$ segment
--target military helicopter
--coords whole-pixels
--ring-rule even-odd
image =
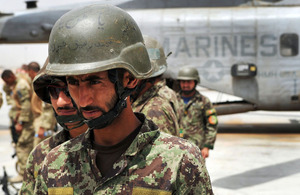
[[[173,52],[168,58],[169,71],[176,75],[181,66],[192,66],[198,69],[201,79],[201,86],[235,96],[240,97],[243,101],[222,102],[215,105],[219,115],[236,113],[257,110],[282,111],[300,111],[300,68],[299,64],[300,58],[299,52],[300,16],[300,1],[276,0],[263,1],[255,0],[230,0],[226,1],[208,0],[155,0],[151,1],[143,0],[105,0],[96,3],[113,4],[126,10],[137,22],[141,29],[142,33],[152,36],[160,41],[164,47],[166,53]],[[18,13],[8,14],[2,13],[0,19],[0,44],[21,43],[47,43],[53,25],[58,18],[75,6],[64,6],[53,9],[42,9],[36,8],[36,3],[31,2],[33,8]]]

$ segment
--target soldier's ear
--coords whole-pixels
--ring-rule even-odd
[[[135,88],[138,83],[139,79],[137,79],[131,74],[127,71],[124,72],[123,80],[124,88],[128,88],[130,89]]]

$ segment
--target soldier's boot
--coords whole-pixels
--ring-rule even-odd
[[[21,183],[23,180],[23,175],[22,177],[19,173],[18,175],[12,178],[9,178],[9,182],[14,183]]]

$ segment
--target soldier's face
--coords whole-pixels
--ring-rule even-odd
[[[102,72],[94,73],[82,75],[74,76],[68,76],[67,79],[68,87],[71,95],[77,105],[79,110],[86,119],[93,119],[98,117],[104,114],[113,108],[117,101],[117,97],[114,84],[109,80],[107,70]]]
[[[73,106],[71,98],[65,94],[64,89],[66,89],[67,85],[63,82],[58,82],[53,85],[48,87],[48,88],[50,95],[51,102],[54,109],[57,114],[57,115],[61,116],[66,115],[73,115],[77,114],[77,109]]]
[[[180,87],[182,91],[192,91],[195,87],[195,81],[193,80],[180,80]]]
[[[9,86],[11,86],[15,83],[16,77],[15,76],[11,76],[7,78],[5,78],[3,79],[5,83]]]
[[[33,80],[36,74],[33,70],[28,70],[28,74],[31,79]]]

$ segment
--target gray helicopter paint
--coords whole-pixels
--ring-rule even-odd
[[[259,7],[257,8],[249,7],[241,8],[213,8],[207,9],[203,8],[185,9],[147,10],[130,12],[132,16],[136,19],[143,32],[153,35],[163,43],[166,53],[171,51],[173,54],[168,59],[169,68],[176,73],[181,66],[194,66],[199,70],[201,77],[201,85],[213,89],[229,94],[235,95],[255,104],[258,109],[277,110],[300,110],[300,103],[297,98],[292,101],[292,97],[299,96],[300,88],[300,82],[299,77],[300,73],[299,56],[283,57],[280,53],[280,36],[285,33],[295,33],[299,35],[299,30],[298,23],[300,16],[300,7]],[[257,68],[257,76],[248,78],[237,78],[232,76],[230,71],[233,64],[255,64]]]

